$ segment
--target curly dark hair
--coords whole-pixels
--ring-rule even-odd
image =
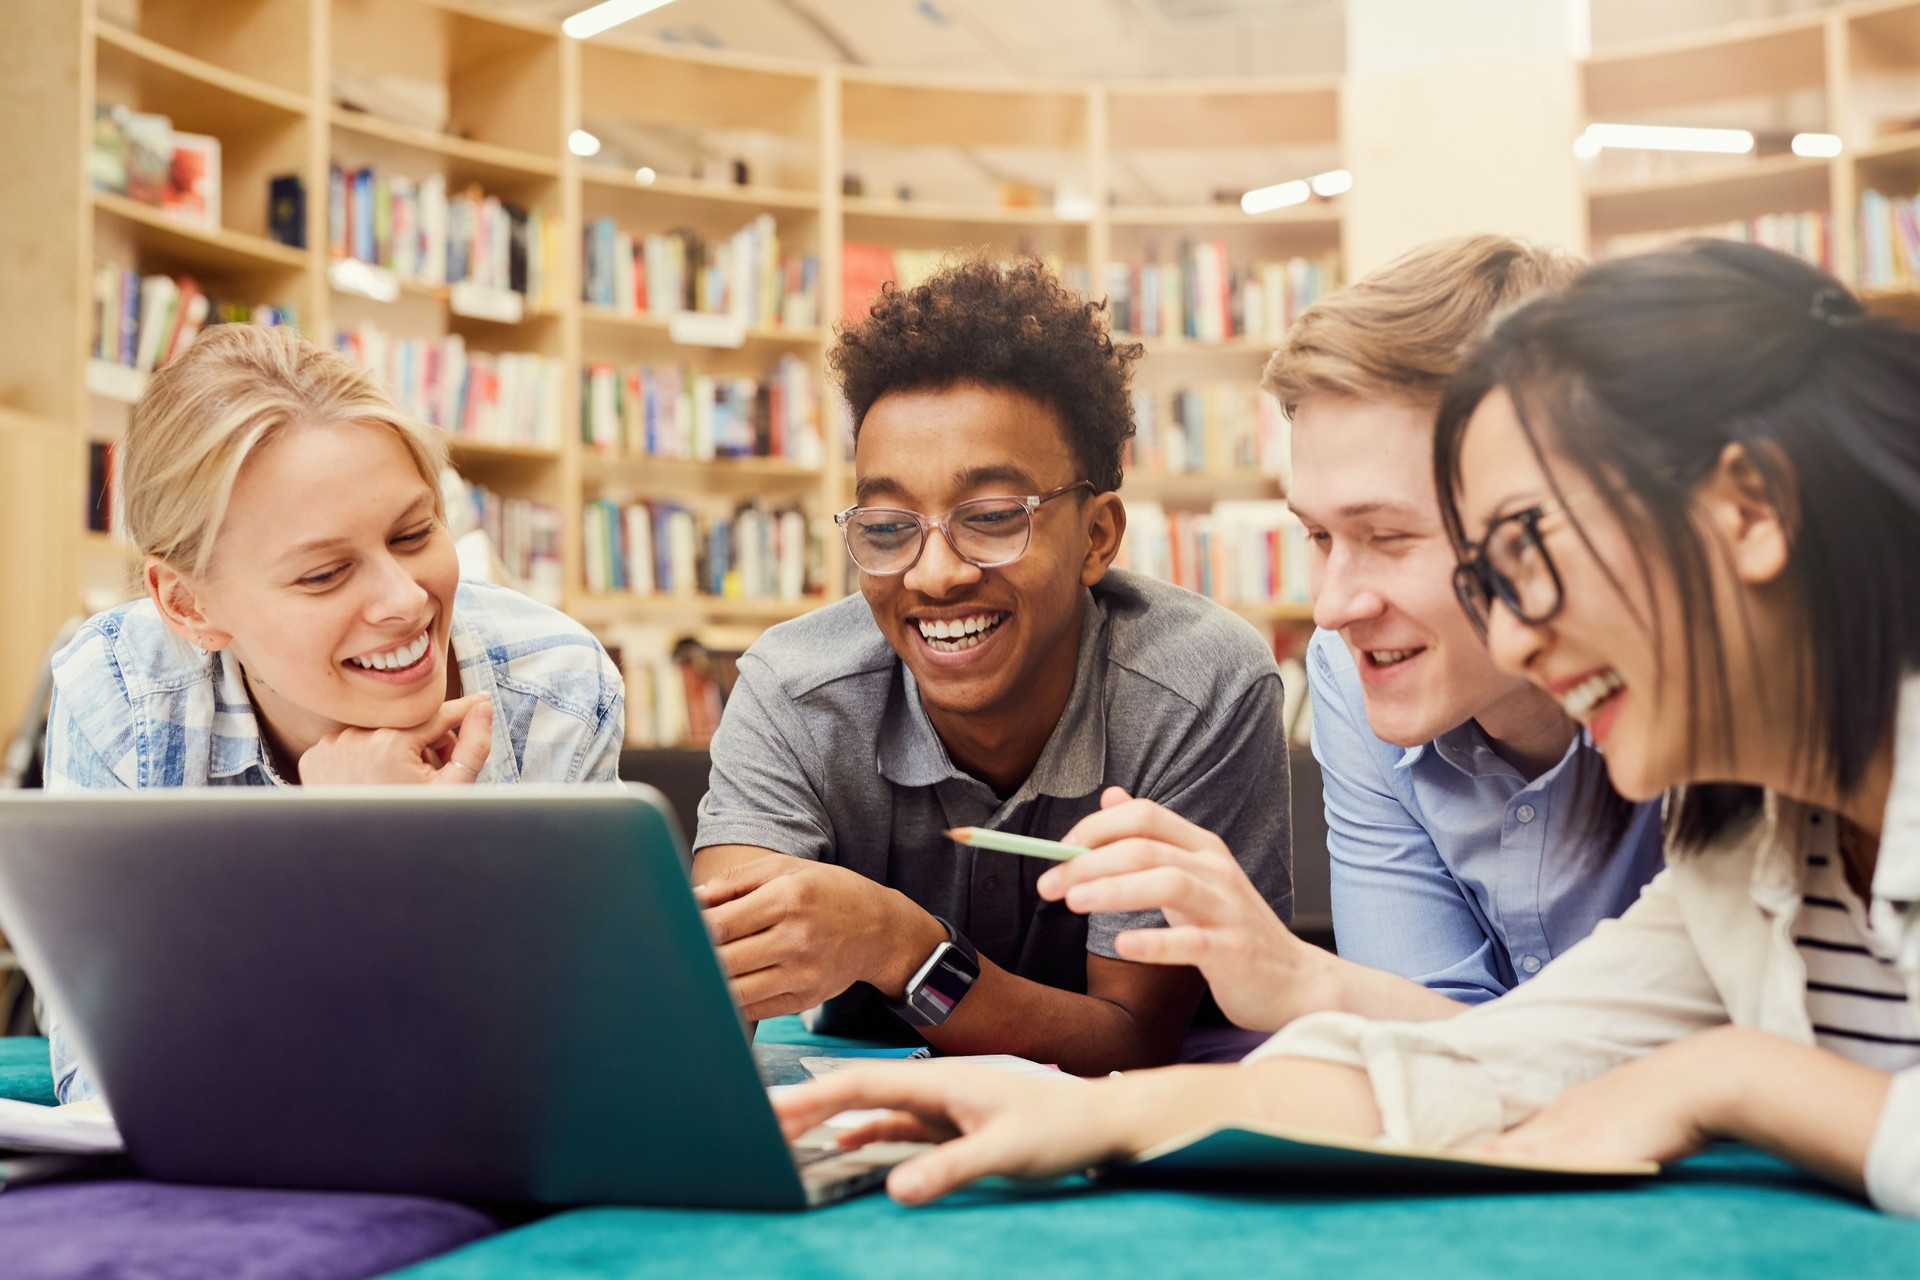
[[[906,290],[887,282],[865,321],[841,324],[829,358],[851,407],[855,438],[873,404],[890,392],[943,388],[966,382],[1019,391],[1052,408],[1061,420],[1068,444],[1087,478],[1103,492],[1120,487],[1124,444],[1135,433],[1128,387],[1130,364],[1144,353],[1140,344],[1114,344],[1102,317],[1106,303],[1085,301],[1071,292],[1037,259],[1025,258],[1003,265],[979,253],[949,263],[923,283]]]

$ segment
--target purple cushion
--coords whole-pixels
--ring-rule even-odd
[[[0,1192],[0,1270],[10,1280],[137,1277],[141,1280],[201,1280],[212,1275],[237,1280],[255,1277],[289,1280],[358,1280],[442,1253],[493,1232],[495,1224],[481,1212],[458,1204],[417,1197],[190,1186],[129,1180],[100,1180],[31,1185]]]

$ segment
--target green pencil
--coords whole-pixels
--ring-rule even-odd
[[[1089,847],[982,828],[964,827],[948,830],[944,833],[958,844],[995,851],[1056,861],[1066,861],[1091,851]]]

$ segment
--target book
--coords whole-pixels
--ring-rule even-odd
[[[162,208],[175,220],[203,231],[217,231],[221,224],[221,144],[217,137],[174,130],[172,134],[172,147],[167,184],[162,199]]]
[[[297,174],[285,174],[271,178],[269,186],[269,236],[278,243],[299,249],[306,249],[306,192],[303,179]]]
[[[79,1102],[64,1106],[50,1106],[0,1098],[0,1151],[28,1154],[85,1155],[118,1154],[124,1150],[117,1127],[104,1105],[96,1101]]]
[[[89,173],[92,186],[97,190],[123,196],[127,194],[128,140],[126,134],[128,108],[118,104],[97,103],[95,107],[92,142],[89,160]]]
[[[1164,1142],[1127,1161],[1096,1172],[1097,1181],[1120,1184],[1201,1181],[1280,1182],[1319,1188],[1331,1181],[1398,1184],[1547,1183],[1577,1182],[1593,1186],[1630,1186],[1661,1173],[1656,1163],[1582,1164],[1482,1155],[1471,1152],[1388,1146],[1375,1142],[1345,1139],[1287,1127],[1241,1123],[1217,1125]]]
[[[173,130],[170,118],[164,115],[129,111],[121,118],[126,147],[125,158],[126,185],[123,193],[130,199],[156,206],[163,206],[170,177],[173,153]]]

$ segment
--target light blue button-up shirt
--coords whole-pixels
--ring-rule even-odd
[[[1583,779],[1605,766],[1582,732],[1557,764],[1530,782],[1498,755],[1472,721],[1413,749],[1396,747],[1376,738],[1367,725],[1361,682],[1348,650],[1335,633],[1319,630],[1310,642],[1307,662],[1313,709],[1311,745],[1323,773],[1336,942],[1341,957],[1402,975],[1455,1000],[1475,1005],[1509,991],[1588,934],[1600,920],[1621,914],[1663,864],[1657,803],[1641,805],[1610,848],[1592,848],[1587,816],[1578,810]]]

